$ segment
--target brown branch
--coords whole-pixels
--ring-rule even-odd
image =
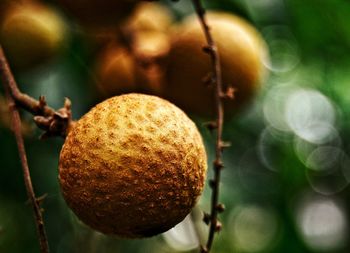
[[[20,91],[12,74],[8,63],[2,48],[0,44],[0,74],[2,78],[3,82],[15,104],[19,107],[31,113],[35,116],[34,120],[38,127],[44,130],[43,138],[48,137],[56,136],[65,137],[68,133],[74,123],[72,120],[71,111],[71,101],[67,98],[65,99],[64,106],[60,109],[56,111],[52,108],[46,105],[45,97],[41,96],[38,101]]]
[[[34,192],[29,170],[25,149],[24,143],[21,131],[21,121],[18,109],[13,98],[11,94],[11,86],[14,87],[15,83],[10,70],[3,52],[0,45],[0,73],[2,73],[2,81],[5,89],[5,93],[9,103],[12,114],[12,121],[14,134],[16,139],[17,145],[22,167],[24,178],[25,185],[28,197],[32,205],[35,218],[35,222],[38,233],[40,245],[40,251],[43,253],[49,253],[49,248],[45,230],[44,225],[42,214],[40,209],[40,205],[36,197]]]
[[[224,118],[223,99],[225,98],[222,86],[222,74],[219,56],[217,47],[210,31],[210,28],[207,22],[205,14],[205,10],[202,5],[200,0],[192,0],[196,12],[203,30],[207,43],[207,44],[202,50],[210,56],[212,65],[212,81],[215,86],[216,121],[211,123],[210,127],[216,129],[216,157],[213,163],[214,177],[210,182],[210,187],[212,188],[211,207],[210,214],[204,214],[204,221],[208,224],[210,224],[208,237],[206,245],[201,247],[201,253],[209,253],[213,244],[215,233],[221,231],[221,224],[218,219],[218,214],[224,210],[224,205],[219,203],[219,187],[222,167],[223,169],[222,152],[223,148],[227,146],[222,140],[223,122]]]

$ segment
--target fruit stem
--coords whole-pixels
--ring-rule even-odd
[[[2,78],[2,82],[4,86],[5,90],[5,94],[8,100],[10,108],[12,115],[12,119],[13,129],[16,140],[17,145],[22,167],[25,185],[28,197],[33,208],[35,219],[36,226],[38,233],[41,253],[49,253],[49,248],[47,238],[45,230],[44,223],[39,202],[35,195],[32,183],[28,164],[26,154],[22,133],[21,128],[21,121],[18,109],[14,99],[12,96],[11,91],[12,88],[16,88],[16,84],[9,67],[7,61],[5,57],[2,49],[0,44],[0,71]]]
[[[193,5],[196,12],[204,33],[208,45],[203,48],[204,52],[210,55],[212,66],[212,78],[215,89],[216,118],[215,124],[217,132],[216,133],[216,157],[213,163],[214,173],[214,177],[211,182],[212,191],[210,219],[209,223],[210,223],[209,233],[206,245],[201,247],[201,253],[209,253],[213,244],[215,232],[219,232],[221,225],[218,219],[218,213],[219,211],[218,206],[222,206],[219,202],[219,192],[221,172],[223,167],[222,156],[223,143],[222,139],[223,123],[224,117],[223,100],[222,73],[218,51],[216,44],[210,31],[210,28],[207,22],[205,11],[200,0],[192,0]]]
[[[11,71],[3,50],[0,44],[0,75],[2,76],[3,84],[17,107],[19,107],[29,112],[35,116],[34,120],[38,127],[44,130],[45,132],[42,136],[43,138],[47,137],[58,136],[65,138],[74,123],[72,120],[71,111],[71,105],[70,100],[66,98],[64,105],[65,106],[56,111],[52,108],[47,105],[44,97],[42,96],[37,100],[33,98],[26,94],[22,93],[19,89]]]

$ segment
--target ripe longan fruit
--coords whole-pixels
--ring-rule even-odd
[[[164,58],[169,51],[169,39],[165,34],[157,32],[140,32],[135,35],[135,40],[132,46],[132,52],[128,49],[115,42],[111,43],[104,48],[97,57],[95,70],[97,88],[103,97],[109,97],[131,92],[140,92],[155,95],[161,94],[162,86],[163,71],[156,61]]]
[[[96,70],[96,81],[97,87],[100,93],[105,97],[110,97],[115,95],[119,95],[123,93],[135,92],[138,88],[137,85],[139,77],[135,75],[136,67],[133,59],[128,50],[116,44],[107,46],[97,57]]]
[[[140,65],[138,61],[129,51],[129,50],[115,43],[111,43],[97,56],[95,70],[96,79],[95,82],[98,90],[101,96],[106,98],[131,92],[142,92],[156,95],[160,93],[161,86],[159,80],[158,72],[153,71],[153,69],[144,69],[142,65]]]
[[[146,62],[158,61],[167,56],[169,52],[170,48],[170,43],[168,35],[164,33],[155,31],[141,31],[135,34],[134,41],[133,50],[135,54]]]
[[[106,234],[111,234],[131,238],[152,236],[168,230],[183,220],[192,209],[203,189],[207,165],[207,157],[200,133],[193,122],[179,108],[167,101],[155,96],[131,93],[130,94],[113,97],[97,105],[78,121],[69,133],[62,148],[59,161],[59,180],[63,195],[68,205],[81,220],[92,228]]]
[[[57,55],[65,44],[66,30],[66,26],[62,18],[56,11],[50,7],[33,1],[23,2],[24,3],[11,4],[5,12],[0,29],[0,41],[10,62],[14,67],[23,68],[31,67],[37,64],[42,63],[52,58]]]
[[[173,16],[169,9],[161,5],[156,3],[144,2],[140,2],[135,9],[132,15],[128,17],[123,27],[125,27],[133,32],[144,32],[148,31],[153,32],[167,32],[173,22]]]
[[[146,79],[143,83],[143,92],[148,93],[154,95],[161,95],[163,91],[164,82],[165,66],[165,61],[170,49],[170,42],[168,34],[162,32],[156,31],[139,31],[134,37],[132,48],[136,63],[142,74]]]
[[[90,28],[99,28],[112,27],[117,25],[129,15],[132,11],[139,0],[56,0],[56,1],[62,9],[71,15],[81,24]]]
[[[234,15],[220,12],[208,12],[207,20],[218,48],[222,70],[224,90],[230,85],[235,89],[235,99],[225,101],[225,109],[227,113],[231,115],[253,98],[258,89],[265,71],[262,61],[267,55],[267,49],[264,41],[256,29],[252,26],[242,19]],[[172,33],[171,48],[167,61],[168,62],[164,94],[166,98],[173,102],[186,111],[198,114],[204,116],[213,116],[215,111],[214,96],[214,89],[205,87],[203,80],[211,71],[211,61],[209,56],[203,52],[203,47],[207,44],[201,27],[197,17],[191,17],[186,20]]]

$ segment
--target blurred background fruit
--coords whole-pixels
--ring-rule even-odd
[[[234,88],[235,100],[228,100],[225,104],[226,113],[232,114],[232,111],[236,111],[252,99],[259,89],[264,73],[263,61],[267,56],[267,48],[261,36],[255,28],[241,18],[228,13],[218,12],[208,12],[208,24],[212,27],[213,36],[216,41],[218,48],[222,70],[224,90],[231,86]],[[205,44],[205,38],[198,20],[194,15],[179,25],[171,37],[171,50],[167,60],[168,64],[165,85],[165,96],[187,111],[206,116],[213,116],[215,111],[213,89],[204,89],[205,85],[203,79],[210,73],[211,63],[209,55],[203,54],[203,47]]]
[[[132,15],[129,16],[123,25],[126,27],[124,28],[131,30],[132,32],[147,31],[152,31],[165,32],[169,29],[173,22],[173,15],[171,11],[165,6],[161,5],[158,3],[140,2],[135,9]]]
[[[135,63],[133,57],[127,49],[122,47],[117,44],[113,44],[108,46],[97,58],[96,69],[96,76],[97,78],[96,83],[99,90],[104,97],[110,97],[114,95],[136,91],[141,88],[137,84],[142,82],[142,78],[140,74],[137,73],[138,67]]]
[[[59,54],[64,47],[68,35],[65,22],[57,11],[49,6],[47,6],[35,1],[18,1],[8,5],[3,15],[0,29],[0,40],[12,65],[17,68],[31,68],[38,64],[46,62]]]

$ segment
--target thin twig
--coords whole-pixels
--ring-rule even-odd
[[[201,253],[210,253],[214,239],[215,233],[221,230],[221,224],[218,219],[218,213],[224,210],[224,205],[219,203],[219,188],[221,173],[222,168],[223,170],[222,151],[225,146],[226,146],[222,140],[223,123],[224,119],[223,99],[228,96],[223,92],[222,83],[222,74],[219,56],[217,47],[210,31],[210,28],[207,22],[205,12],[200,0],[192,0],[196,12],[204,32],[207,44],[203,49],[205,53],[210,55],[212,66],[212,81],[215,86],[216,121],[209,125],[212,127],[215,126],[216,130],[216,157],[213,163],[214,173],[214,178],[209,182],[212,189],[211,208],[210,214],[205,214],[204,221],[209,224],[210,224],[209,233],[206,245],[201,247]]]
[[[35,222],[38,233],[40,245],[40,252],[45,253],[49,253],[49,248],[45,230],[44,223],[39,203],[36,198],[34,192],[29,170],[25,149],[24,143],[21,130],[21,121],[19,113],[17,107],[13,98],[11,94],[11,86],[16,87],[15,81],[12,75],[3,52],[0,45],[0,73],[2,73],[2,81],[5,89],[5,93],[9,103],[12,114],[12,121],[14,134],[16,139],[17,145],[22,167],[24,178],[25,185],[28,197],[32,205],[35,218]]]
[[[46,132],[41,136],[44,138],[46,137],[59,136],[64,138],[68,133],[71,127],[75,123],[72,121],[71,110],[71,101],[67,98],[65,99],[64,106],[60,109],[56,111],[50,107],[46,105],[45,97],[41,96],[38,101],[36,100],[26,94],[22,93],[18,88],[10,69],[9,65],[3,51],[3,50],[0,44],[0,73],[9,93],[17,106],[31,113],[35,116],[34,120],[38,127],[44,130]]]

